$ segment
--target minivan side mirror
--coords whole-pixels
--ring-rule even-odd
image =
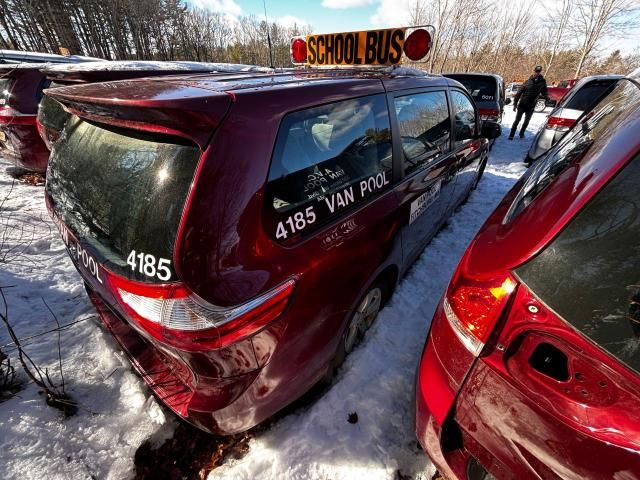
[[[481,132],[480,136],[489,140],[498,138],[501,134],[501,126],[497,122],[489,121],[484,121],[482,125]]]
[[[512,99],[510,98],[506,98],[504,103],[506,104],[504,105],[508,105],[511,104]]]

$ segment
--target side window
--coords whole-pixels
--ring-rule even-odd
[[[455,91],[451,91],[451,95],[453,106],[453,110],[455,117],[454,138],[456,147],[462,145],[468,140],[473,138],[476,131],[476,116],[474,106],[469,98],[461,92],[453,90]]]
[[[405,174],[409,174],[429,164],[430,160],[450,150],[450,123],[448,106],[445,92],[439,91],[396,97],[394,103],[398,121],[404,155],[404,168]]]
[[[382,94],[343,101],[291,113],[284,117],[277,137],[266,190],[267,212],[266,227],[276,239],[283,240],[338,217],[355,205],[385,190],[390,186],[392,178],[392,148],[386,99]]]

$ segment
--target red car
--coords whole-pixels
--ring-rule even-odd
[[[226,73],[243,71],[248,72],[266,71],[266,68],[249,65],[237,64],[211,63],[178,61],[179,62],[147,61],[103,61],[80,64],[64,65],[52,65],[41,70],[50,82],[48,88],[54,88],[64,86],[148,77],[164,76],[189,73],[217,72]],[[39,106],[37,121],[38,130],[48,149],[59,136],[69,116],[59,103],[49,97],[45,96]]]
[[[442,474],[449,479],[515,478],[616,479],[640,477],[640,255],[640,86],[635,79],[623,79],[544,157],[537,162],[504,198],[467,249],[435,313],[418,370],[415,398],[417,438]]]
[[[10,160],[19,166],[35,172],[44,172],[46,169],[49,152],[39,136],[36,126],[36,114],[39,102],[42,96],[42,90],[48,85],[47,78],[38,70],[49,64],[27,63],[20,64],[0,64],[0,155]]]
[[[334,371],[368,328],[402,276],[432,236],[476,184],[488,157],[488,138],[499,135],[499,125],[485,121],[482,134],[474,104],[466,92],[446,78],[408,70],[309,69],[278,74],[198,75],[135,80],[57,88],[46,92],[73,114],[52,154],[47,175],[46,195],[49,208],[99,313],[157,397],[183,418],[206,431],[226,434],[247,430],[278,411]]]

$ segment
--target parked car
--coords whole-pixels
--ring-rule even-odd
[[[28,170],[39,172],[45,172],[49,152],[39,136],[36,125],[36,113],[43,89],[48,85],[48,81],[39,69],[50,65],[39,63],[25,63],[15,64],[0,64],[0,155],[10,160],[19,166]]]
[[[640,316],[639,251],[640,221],[640,87],[636,80],[620,79],[611,94],[602,99],[567,136],[519,180],[482,227],[463,256],[434,315],[418,371],[416,391],[416,432],[419,441],[446,479],[520,478],[640,478]]]
[[[574,86],[578,80],[574,79],[571,80],[563,80],[556,86],[547,86],[548,99],[540,98],[537,103],[534,110],[537,112],[542,112],[548,107],[555,107]]]
[[[481,73],[445,73],[444,76],[451,78],[461,83],[468,90],[479,109],[480,116],[481,120],[489,120],[495,122],[501,122],[505,103],[505,92],[503,79],[500,75]],[[511,103],[510,99],[507,103]]]
[[[88,63],[67,65],[53,65],[42,70],[50,82],[49,88],[55,88],[61,86],[120,80],[147,77],[163,76],[190,73],[220,72],[219,73],[272,71],[266,68],[252,65],[221,63],[189,62],[184,61],[176,62],[152,61],[105,61]],[[40,135],[49,150],[58,137],[70,115],[66,113],[60,104],[49,97],[45,96],[39,106],[37,124]]]
[[[542,156],[566,134],[584,113],[590,111],[601,99],[612,91],[616,84],[624,76],[618,75],[599,75],[582,78],[567,94],[550,114],[546,122],[538,132],[525,159],[525,163],[529,164]]]
[[[505,89],[505,96],[513,101],[514,98],[517,93],[518,90],[522,84],[521,82],[511,82],[513,83],[509,83]]]
[[[131,80],[48,89],[46,94],[64,105],[73,115],[53,150],[47,174],[46,195],[48,206],[100,316],[159,399],[187,421],[207,431],[227,434],[246,430],[274,414],[334,371],[370,326],[397,283],[433,235],[477,184],[488,157],[488,139],[500,134],[500,125],[486,121],[480,129],[477,111],[468,93],[453,80],[403,68],[398,70],[314,69],[265,74],[197,75]]]

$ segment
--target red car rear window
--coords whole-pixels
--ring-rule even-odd
[[[626,365],[640,374],[640,242],[640,195],[637,190],[640,183],[640,155],[620,173],[573,220],[565,230],[540,254],[531,261],[517,269],[516,273],[528,287],[548,305],[574,327]]]

